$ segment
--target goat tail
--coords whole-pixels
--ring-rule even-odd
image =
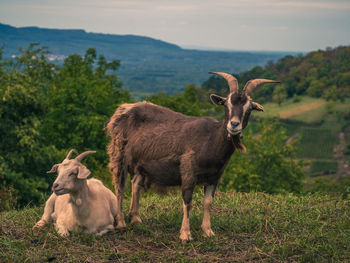
[[[112,137],[110,143],[107,148],[108,153],[110,158],[109,167],[111,173],[113,177],[113,183],[115,187],[116,190],[125,183],[127,172],[124,155],[125,141],[119,137],[118,136],[116,137]]]

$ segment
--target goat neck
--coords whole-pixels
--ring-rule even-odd
[[[73,210],[76,216],[81,217],[87,216],[89,213],[89,205],[88,207],[89,200],[88,200],[91,196],[91,192],[88,187],[87,180],[79,180],[78,178],[77,185],[77,190],[70,193],[70,203],[72,204]]]
[[[216,132],[214,142],[215,148],[215,152],[216,156],[225,159],[225,157],[229,158],[234,151],[234,146],[232,142],[231,136],[228,132],[226,127],[227,127],[228,118],[225,114],[225,119],[220,122],[218,130]]]

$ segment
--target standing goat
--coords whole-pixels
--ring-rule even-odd
[[[235,148],[245,151],[245,147],[240,140],[240,134],[246,126],[252,110],[264,111],[262,106],[252,101],[249,95],[258,85],[265,83],[278,83],[277,81],[262,79],[256,79],[248,81],[240,94],[237,80],[232,75],[220,72],[212,72],[222,77],[228,82],[230,92],[227,98],[212,94],[210,98],[213,104],[225,106],[225,118],[220,122],[212,118],[204,117],[190,117],[151,103],[145,102],[121,105],[115,112],[107,124],[107,130],[111,139],[108,149],[110,160],[109,166],[114,179],[118,202],[117,211],[117,227],[126,227],[122,207],[126,177],[129,172],[132,182],[132,198],[130,207],[131,223],[141,222],[138,212],[139,206],[139,193],[140,187],[149,188],[151,184],[163,187],[181,185],[184,213],[180,235],[181,241],[187,241],[192,239],[190,231],[189,214],[191,209],[192,195],[196,184],[204,185],[204,212],[202,226],[205,236],[213,236],[210,220],[210,209],[217,184]]]
[[[53,173],[57,171],[58,175],[52,187],[53,193],[47,201],[45,206],[44,213],[40,221],[35,224],[34,228],[41,228],[51,221],[55,221],[55,227],[58,233],[62,236],[68,235],[70,231],[74,230],[79,226],[83,227],[87,233],[95,233],[98,235],[102,235],[114,229],[114,221],[117,210],[117,197],[97,179],[93,179],[86,180],[90,172],[81,162],[87,155],[95,153],[95,151],[88,151],[79,155],[74,159],[70,159],[74,150],[71,150],[63,162],[59,164],[55,164],[48,173]]]

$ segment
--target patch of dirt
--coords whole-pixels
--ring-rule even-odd
[[[316,102],[312,103],[302,106],[286,110],[280,113],[280,117],[281,119],[285,119],[290,118],[295,116],[300,115],[308,111],[318,108],[322,106],[327,103],[326,102],[321,102]]]

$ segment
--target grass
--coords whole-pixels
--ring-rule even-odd
[[[292,120],[301,121],[301,122],[310,123],[320,123],[322,122],[325,115],[327,114],[326,109],[326,104],[323,104],[318,107],[314,109],[307,111],[302,114],[291,117]]]
[[[314,194],[308,196],[282,195],[270,195],[262,193],[217,193],[212,212],[212,226],[216,236],[209,238],[202,238],[201,226],[203,194],[196,192],[194,196],[193,209],[191,215],[191,225],[194,241],[183,245],[178,238],[182,217],[181,195],[174,193],[168,196],[162,196],[147,194],[141,200],[141,216],[144,224],[133,226],[128,225],[125,230],[117,230],[102,237],[80,233],[73,233],[69,238],[63,238],[57,235],[52,225],[39,232],[30,229],[41,216],[43,208],[29,208],[21,210],[1,213],[0,244],[0,262],[254,262],[350,262],[350,200],[337,196]]]
[[[333,149],[335,145],[339,143],[339,140],[335,131],[329,128],[313,127],[302,127],[300,130],[301,137],[300,144],[298,148],[298,156],[304,158],[333,158],[334,152],[333,154]]]
[[[269,116],[275,117],[279,117],[281,113],[285,113],[289,111],[295,111],[299,108],[301,108],[314,103],[321,103],[326,102],[322,99],[318,98],[314,98],[303,96],[304,97],[300,97],[300,101],[298,102],[294,102],[293,99],[289,99],[285,101],[280,105],[276,103],[267,103],[263,105],[264,107],[264,111],[265,111],[264,115]],[[296,117],[299,114],[295,114]],[[301,114],[304,115],[304,112]]]
[[[349,125],[344,116],[349,109],[350,99],[348,98],[343,101],[328,102],[320,98],[300,97],[300,102],[293,102],[293,99],[289,99],[284,102],[279,107],[277,103],[270,103],[264,104],[265,112],[261,117],[271,117],[269,116],[281,117],[281,125],[285,127],[287,136],[292,136],[298,133],[300,142],[297,147],[297,157],[313,164],[307,173],[314,175],[317,174],[337,174],[337,162],[339,161],[335,156],[334,148],[340,143],[338,134],[342,131],[346,131],[345,127]],[[346,144],[348,144],[348,138],[346,137]]]
[[[316,173],[325,172],[329,174],[334,174],[337,170],[338,163],[335,161],[316,160],[312,162],[310,170],[310,173]]]

